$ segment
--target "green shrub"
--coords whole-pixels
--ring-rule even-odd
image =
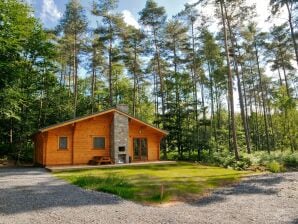
[[[298,167],[298,153],[294,153],[292,154],[288,154],[284,156],[283,157],[283,162],[286,167]]]
[[[240,160],[235,162],[234,161],[233,168],[236,170],[244,170],[248,168],[251,164],[250,160],[249,160],[245,158],[240,158]]]
[[[274,160],[274,161],[269,162],[266,167],[268,168],[270,172],[276,173],[285,171],[283,165],[278,162]]]
[[[235,158],[234,154],[227,150],[223,150],[225,151],[217,152],[213,152],[211,155],[207,154],[203,154],[203,162],[207,163],[208,164],[222,167],[227,168],[232,168],[238,170],[244,170],[248,168],[251,164],[251,163],[250,159],[240,156],[240,160],[238,162]]]

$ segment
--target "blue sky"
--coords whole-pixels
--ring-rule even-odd
[[[46,28],[54,28],[58,23],[64,12],[68,0],[23,0],[32,5],[34,11],[34,15],[41,20]],[[138,27],[138,23],[137,22],[139,17],[138,13],[145,7],[146,0],[119,0],[118,12],[122,12],[124,14],[124,18],[125,22],[131,25]],[[269,5],[268,7],[269,0],[247,0],[247,4],[256,4],[257,8],[257,12],[258,16],[254,19],[258,22],[260,28],[265,31],[269,31],[270,24],[266,20],[270,14]],[[192,3],[198,0],[155,0],[159,5],[165,7],[168,17],[176,14],[183,9],[185,3]],[[85,9],[90,25],[92,26],[96,24],[96,19],[90,15],[91,4],[93,0],[79,0]],[[199,12],[206,15],[211,19],[215,19],[214,12],[214,7],[210,2],[207,6],[202,9],[199,9]],[[279,18],[270,22],[279,24],[286,21],[287,17],[286,13],[281,13]],[[217,24],[213,23],[211,30],[217,31]]]
[[[56,26],[65,9],[65,5],[67,4],[68,0],[25,0],[31,4],[34,10],[34,15],[41,20],[46,28],[52,28]],[[128,22],[135,23],[133,20],[138,21],[138,13],[145,7],[146,0],[119,0],[118,11],[124,13],[125,18]],[[158,4],[165,7],[168,15],[171,16],[177,13],[184,8],[184,4],[190,0],[157,0]],[[90,23],[93,24],[94,20],[91,15],[90,17],[90,12],[92,0],[79,0],[85,9]]]

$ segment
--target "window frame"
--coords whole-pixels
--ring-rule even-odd
[[[58,136],[58,151],[65,151],[69,150],[68,136]],[[66,148],[61,148],[60,145],[61,147],[60,143],[60,139],[62,138],[66,138]]]
[[[106,150],[106,136],[92,136],[92,149],[95,150]],[[95,138],[102,138],[104,140],[104,144],[103,148],[96,148],[94,142],[95,144]]]

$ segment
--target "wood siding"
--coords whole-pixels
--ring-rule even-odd
[[[163,136],[163,135],[157,132],[153,129],[147,126],[140,124],[135,121],[131,120],[129,123],[129,154],[132,158],[133,160],[133,139],[136,138],[145,138],[147,139],[148,151],[148,161],[154,161],[159,160],[160,141]]]
[[[72,154],[73,150],[72,143],[72,139],[73,125],[70,125],[62,127],[52,130],[48,131],[48,135],[46,147],[46,157],[45,161],[46,165],[67,165],[72,164]],[[68,141],[67,149],[59,149],[59,137],[67,137],[67,143]]]
[[[72,165],[87,164],[95,156],[110,156],[110,130],[113,119],[113,112],[88,119],[64,126],[49,130],[43,133],[38,133],[35,137],[35,159],[37,163],[47,166],[58,165]],[[159,160],[159,149],[160,141],[164,134],[158,132],[150,127],[133,120],[129,120],[129,156],[133,157],[133,138],[147,138],[148,144],[148,160],[150,161]],[[105,149],[93,149],[93,137],[105,137]],[[68,145],[67,149],[59,149],[59,137],[67,137],[68,141]]]
[[[110,156],[110,127],[112,120],[112,114],[107,114],[99,117],[96,117],[77,123],[76,126],[74,138],[75,151],[74,152],[74,164],[87,164],[89,160],[90,160],[95,156]],[[93,137],[97,137],[95,136],[105,137],[105,149],[93,149]]]

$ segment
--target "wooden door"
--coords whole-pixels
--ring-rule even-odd
[[[148,150],[147,139],[145,138],[134,138],[133,141],[133,160],[138,161],[144,161],[148,160]]]

